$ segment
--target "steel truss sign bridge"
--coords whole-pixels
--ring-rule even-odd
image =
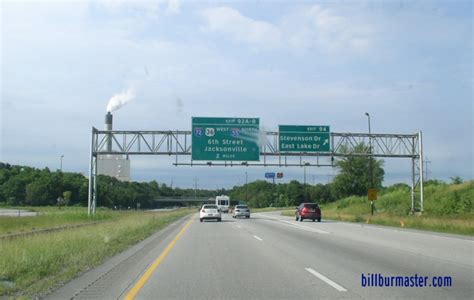
[[[412,179],[411,205],[412,213],[416,210],[423,211],[423,148],[421,131],[414,134],[389,134],[343,133],[329,132],[329,126],[301,126],[281,125],[278,132],[270,131],[266,132],[258,131],[259,118],[221,118],[193,118],[192,131],[167,130],[145,131],[117,130],[99,130],[92,127],[91,142],[89,184],[89,213],[95,213],[97,201],[97,161],[99,155],[152,155],[173,156],[175,166],[218,166],[237,167],[260,166],[264,167],[273,166],[283,167],[328,166],[335,167],[334,159],[353,156],[384,158],[400,158],[411,159],[412,165],[411,169]],[[372,145],[363,152],[355,152],[356,146],[361,144]],[[229,150],[222,150],[225,146]]]

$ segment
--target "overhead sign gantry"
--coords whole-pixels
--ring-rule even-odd
[[[329,166],[334,167],[334,158],[348,157],[352,156],[386,158],[404,158],[411,159],[412,165],[411,170],[412,178],[411,211],[423,211],[423,152],[422,133],[406,134],[344,133],[330,132],[330,126],[279,125],[279,132],[269,131],[265,132],[261,131],[259,118],[214,118],[194,117],[192,121],[192,131],[183,131],[161,130],[157,131],[101,130],[92,127],[89,181],[89,213],[94,213],[97,202],[97,159],[99,155],[111,154],[124,155],[161,155],[174,156],[174,166],[261,166],[265,167],[272,166],[284,167]],[[355,150],[359,144],[370,145],[361,152]]]

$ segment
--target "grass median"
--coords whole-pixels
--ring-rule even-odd
[[[81,227],[2,240],[0,246],[0,296],[29,297],[46,292],[61,283],[73,278],[83,271],[101,264],[105,259],[119,253],[134,244],[176,220],[189,214],[195,210],[183,209],[166,212],[124,212],[106,211],[102,212],[110,222],[104,222],[85,227]]]

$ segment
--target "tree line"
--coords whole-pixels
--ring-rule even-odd
[[[88,198],[88,179],[80,173],[75,173],[52,171],[47,168],[40,169],[24,166],[12,165],[0,162],[0,202],[12,206],[37,206],[58,205],[58,198],[62,205],[70,205],[87,206]],[[97,182],[99,205],[112,208],[136,208],[138,203],[143,208],[154,208],[156,204],[154,199],[161,197],[194,197],[195,193],[197,197],[215,197],[216,193],[226,193],[226,190],[215,190],[171,188],[165,184],[154,181],[146,182],[122,182],[111,176],[98,175]]]
[[[99,175],[97,179],[97,188],[99,205],[114,208],[135,208],[139,205],[143,208],[151,208],[156,206],[154,199],[161,197],[193,197],[196,192],[196,197],[214,197],[221,194],[229,195],[233,204],[242,202],[254,207],[283,206],[293,206],[303,202],[309,202],[328,203],[352,195],[364,196],[371,185],[368,169],[370,164],[368,157],[354,156],[350,156],[337,160],[335,164],[340,171],[331,183],[311,185],[301,183],[295,180],[285,183],[273,184],[263,180],[255,181],[242,186],[236,186],[231,189],[214,190],[173,188],[165,184],[154,181],[146,182],[122,182],[112,177]],[[40,169],[24,166],[17,166],[4,163],[0,163],[0,202],[15,206],[20,205],[38,206],[57,205],[59,199],[63,205],[75,205],[86,206],[88,197],[88,179],[81,174]],[[381,189],[384,176],[383,161],[374,159],[372,169],[374,188]],[[366,152],[367,148],[363,145],[359,145],[352,151],[357,152]]]
[[[257,181],[250,183],[245,186],[235,187],[230,191],[231,199],[238,199],[248,204],[253,207],[263,207],[274,206],[281,207],[296,206],[304,202],[329,203],[348,196],[360,196],[367,195],[368,188],[382,189],[382,184],[384,177],[383,160],[379,160],[372,158],[372,180],[369,175],[369,158],[364,156],[347,156],[336,161],[335,164],[339,171],[338,175],[330,183],[313,185],[307,184],[303,184],[295,180],[285,184],[275,184],[262,180]],[[354,153],[368,153],[368,146],[359,143],[352,151]]]

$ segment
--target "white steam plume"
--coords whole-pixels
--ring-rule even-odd
[[[264,147],[267,142],[267,138],[266,134],[268,130],[265,126],[261,125],[258,132],[244,132],[238,137],[243,140],[255,143],[260,147]]]
[[[135,98],[135,92],[133,88],[132,88],[127,89],[127,90],[115,95],[110,98],[107,108],[107,112],[111,112],[116,110],[120,108],[124,105],[129,102]]]

